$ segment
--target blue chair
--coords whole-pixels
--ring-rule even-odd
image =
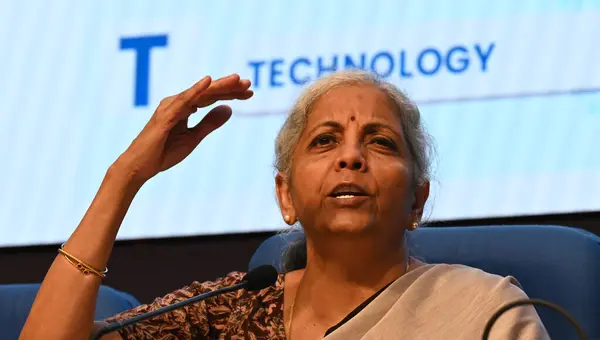
[[[442,263],[463,264],[502,276],[511,275],[517,278],[530,298],[538,298],[552,302],[562,307],[580,323],[590,339],[600,339],[600,238],[588,232],[574,228],[554,226],[515,225],[510,226],[452,227],[425,227],[409,233],[408,239],[411,255],[429,263]],[[274,235],[259,246],[250,262],[250,269],[263,264],[272,264],[281,271],[281,255],[288,243],[301,237],[301,232]],[[577,339],[577,335],[571,325],[556,312],[543,307],[536,308],[552,339]]]
[[[7,284],[5,285],[0,285],[0,339],[17,339],[29,313],[40,286],[40,284]],[[98,295],[95,316],[95,320],[100,320],[132,308],[141,304],[133,296],[106,286],[101,286]],[[57,312],[60,312],[60,306],[57,306]]]

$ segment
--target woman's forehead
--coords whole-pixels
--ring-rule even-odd
[[[355,120],[358,124],[365,124],[376,121],[383,122],[396,125],[400,128],[400,120],[395,107],[388,96],[381,90],[371,85],[347,85],[334,88],[328,91],[314,103],[307,121],[307,126],[318,124],[324,121],[334,121],[344,125]]]

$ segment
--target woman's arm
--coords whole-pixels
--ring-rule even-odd
[[[49,270],[41,286],[21,335],[22,339],[74,339],[91,333],[97,295],[101,280],[97,275],[84,275],[62,256],[58,255]],[[80,224],[65,245],[65,249],[98,270],[105,268],[119,227],[140,185],[131,179],[125,168],[117,164],[108,171],[96,196]]]
[[[103,270],[107,264],[118,230],[135,195],[144,183],[158,173],[168,169],[185,159],[208,134],[226,122],[231,115],[231,110],[223,105],[210,111],[198,125],[188,129],[187,118],[200,107],[205,107],[224,99],[249,99],[252,95],[249,80],[241,80],[236,74],[214,81],[206,76],[192,87],[181,93],[163,100],[148,123],[129,147],[109,169],[91,205],[80,223],[65,245],[65,250],[94,268]],[[96,299],[101,280],[97,275],[84,275],[62,255],[58,255],[49,270],[41,286],[21,334],[21,339],[88,339],[92,331]]]

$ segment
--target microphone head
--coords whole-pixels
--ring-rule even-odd
[[[251,291],[261,290],[275,283],[278,277],[278,273],[274,266],[268,265],[262,265],[251,270],[243,277],[242,281],[246,282],[246,290]]]

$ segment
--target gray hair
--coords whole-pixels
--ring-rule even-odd
[[[315,103],[330,90],[341,86],[370,85],[382,91],[396,108],[400,119],[403,133],[413,164],[412,178],[415,185],[422,185],[430,180],[431,172],[431,158],[433,145],[430,137],[422,124],[420,113],[416,105],[409,99],[407,95],[394,85],[378,77],[374,74],[361,70],[346,70],[331,74],[318,80],[306,88],[299,97],[292,108],[289,115],[280,130],[275,143],[275,168],[289,179],[292,165],[292,154],[304,130],[306,123]],[[305,267],[306,257],[306,242],[304,238],[289,246],[284,255],[284,267],[287,271]]]

